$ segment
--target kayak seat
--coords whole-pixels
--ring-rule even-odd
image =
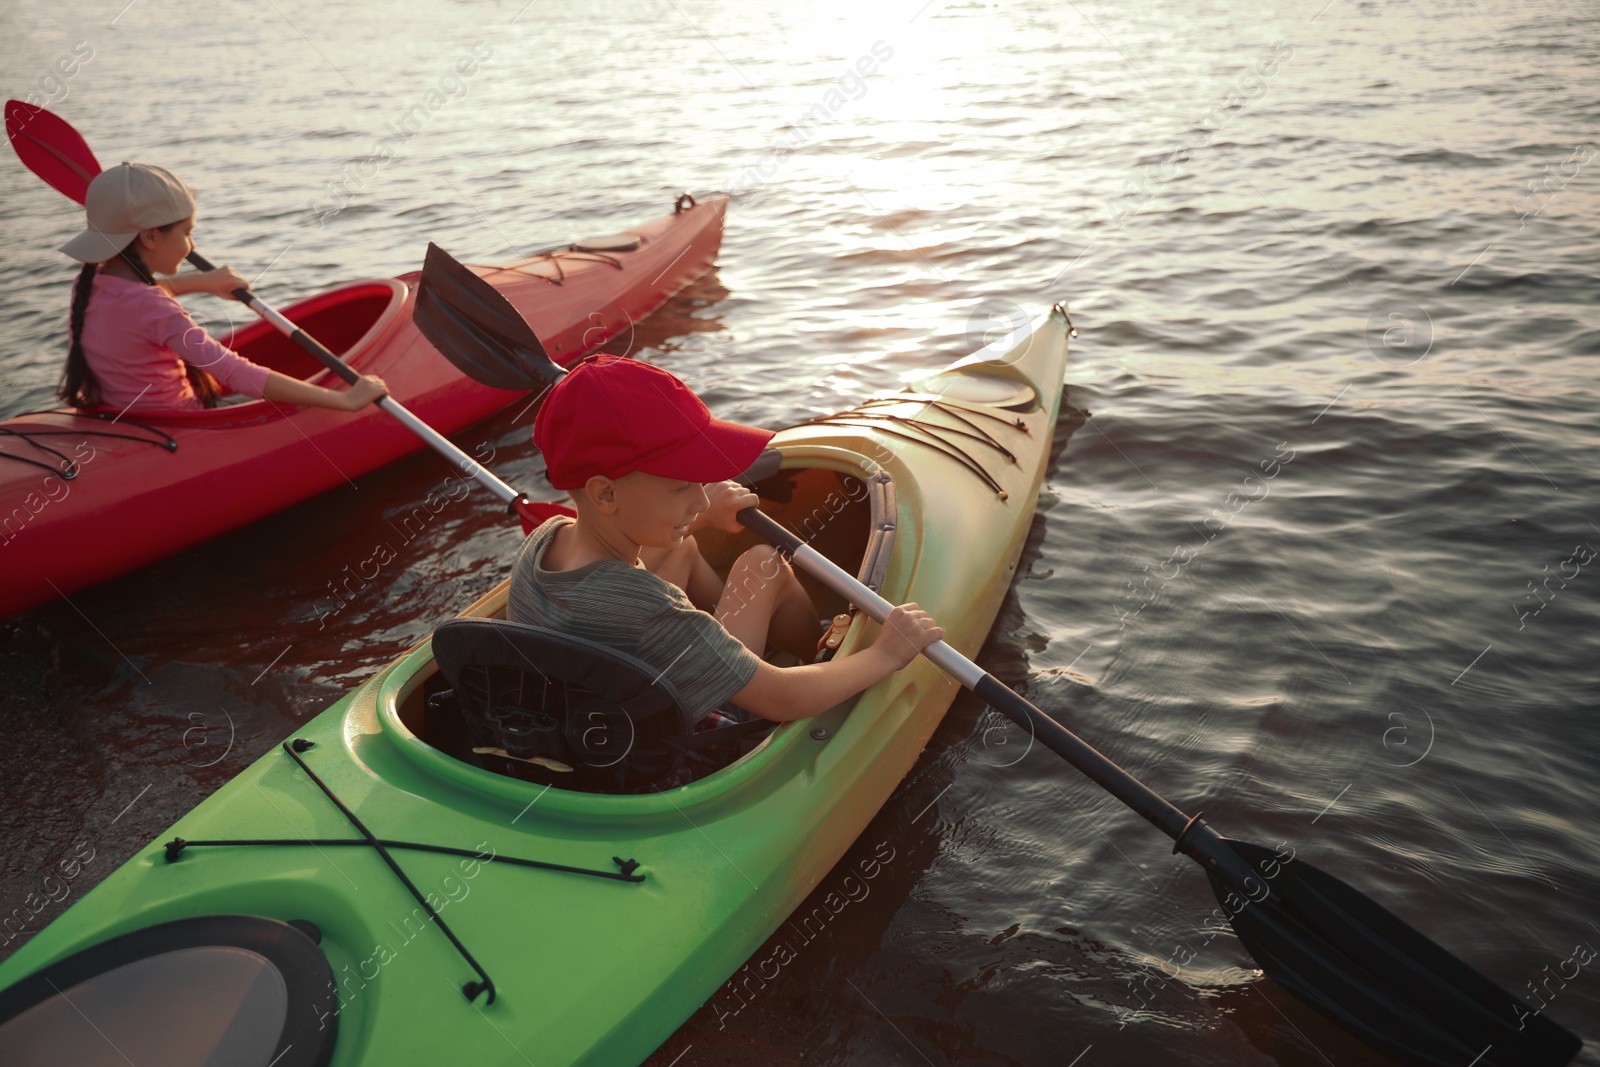
[[[737,754],[739,741],[774,725],[764,720],[696,731],[671,683],[643,662],[603,644],[536,626],[483,618],[461,618],[444,623],[433,635],[433,654],[448,688],[428,698],[428,716],[458,714],[470,743],[448,754],[483,768],[540,784],[589,793],[644,793],[675,787],[717,769]]]

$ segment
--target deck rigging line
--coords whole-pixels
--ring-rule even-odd
[[[475,1001],[480,994],[487,993],[486,1004],[494,1004],[497,990],[492,979],[409,878],[388,851],[391,847],[469,856],[483,860],[482,854],[454,848],[379,839],[305,762],[299,754],[315,746],[313,742],[302,737],[283,742],[282,749],[318,787],[362,835],[361,839],[299,840],[270,839],[225,841],[185,841],[179,837],[166,845],[168,862],[175,861],[186,847],[193,845],[265,844],[365,845],[375,850],[478,976],[480,980],[463,983],[462,993],[470,1001]],[[503,862],[571,872],[636,883],[644,881],[644,876],[635,874],[638,862],[613,857],[621,870],[618,874],[506,857],[492,857]]]
[[[980,461],[953,438],[966,439],[995,450],[1008,462],[1015,465],[1017,461],[1015,455],[968,415],[990,419],[1026,433],[1028,429],[1024,419],[1004,417],[969,407],[960,407],[935,395],[908,394],[870,399],[855,409],[808,420],[797,425],[852,425],[874,429],[883,434],[930,447],[955,460],[991,488],[1002,501],[1009,496]],[[872,409],[921,402],[924,407],[915,415],[902,415]],[[937,411],[962,425],[953,426],[925,419],[924,414],[930,410]]]
[[[494,854],[487,855],[470,849],[388,839],[377,839],[378,844],[391,849],[405,849],[466,857],[485,863],[496,862],[633,883],[645,882],[645,876],[632,873],[639,865],[636,860],[613,859],[620,869],[616,872]],[[366,838],[345,839],[298,838],[278,839],[215,839],[193,840],[176,837],[164,845],[168,862],[177,862],[184,850],[191,847],[214,846],[371,846]]]
[[[569,257],[585,262],[600,262],[608,264],[619,270],[626,269],[620,257],[608,253],[564,247],[560,249],[540,253],[508,269],[526,276],[543,280],[559,287],[564,285],[566,276],[560,257]],[[547,262],[557,271],[555,278],[523,268],[533,266],[535,260]]]
[[[74,437],[99,437],[134,441],[162,448],[169,452],[177,452],[178,442],[170,434],[147,424],[131,420],[120,420],[121,425],[134,427],[148,432],[152,437],[106,430],[84,429],[80,430],[50,429],[17,430],[5,425],[0,425],[0,441],[15,438],[37,450],[55,457],[60,461],[58,465],[0,450],[0,458],[38,467],[69,481],[77,477],[79,472],[78,463],[64,453],[41,442],[36,438],[65,436]],[[105,414],[91,414],[65,409],[57,409],[49,411],[27,412],[15,417],[50,414],[117,422],[119,418]]]

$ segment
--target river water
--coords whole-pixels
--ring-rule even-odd
[[[686,0],[175,4],[22,0],[0,11],[6,94],[42,100],[82,130],[101,158],[166,164],[198,190],[201,251],[238,267],[279,304],[336,282],[417,268],[427,240],[483,262],[662,214],[676,190],[737,189],[719,267],[638,331],[633,349],[695,385],[722,416],[775,426],[840,408],[1064,298],[1078,325],[1056,453],[1019,577],[980,661],[1175,801],[1233,835],[1289,849],[1366,890],[1483,970],[1586,1037],[1582,1063],[1600,1064],[1600,976],[1547,981],[1579,945],[1600,946],[1599,571],[1597,200],[1600,9],[1581,0],[1146,4],[1090,2],[736,4]],[[1139,819],[965,697],[847,861],[894,855],[758,997],[713,1000],[652,1057],[651,1064],[1361,1064],[1377,1059],[1259,976],[1233,938],[1203,936],[1212,901],[1202,878]],[[447,471],[421,455],[229,537],[1,626],[0,901],[10,914],[81,840],[96,849],[69,901],[307,718],[505,575],[518,535],[485,496],[459,506],[402,548],[390,575],[320,629],[314,605],[340,570],[370,550],[370,524],[416,505]],[[79,226],[73,207],[9,160],[0,166],[0,415],[46,406],[63,350],[70,264],[52,250]],[[526,486],[542,469],[514,410],[460,437],[494,445],[500,474]],[[421,105],[422,130],[395,145],[390,126]],[[5,955],[61,909],[50,905],[0,948]],[[388,137],[393,158],[343,179]],[[193,303],[222,326],[227,307]]]

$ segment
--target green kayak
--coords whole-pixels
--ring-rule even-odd
[[[748,741],[733,763],[677,788],[618,796],[559,787],[561,765],[474,744],[437,692],[446,686],[428,640],[322,713],[175,824],[0,966],[0,1046],[25,1063],[201,1065],[617,1065],[639,1063],[736,972],[828,873],[910,769],[959,688],[923,658],[844,705]],[[894,602],[917,601],[940,621],[953,648],[973,656],[986,638],[1023,550],[1058,416],[1068,337],[1066,315],[1058,308],[1006,339],[896,392],[777,434],[783,469],[758,484],[765,511]],[[703,551],[724,568],[754,537],[700,534]],[[837,655],[850,655],[878,629],[861,614],[844,628]],[[464,617],[503,617],[505,583],[463,612]],[[836,595],[809,585],[820,614],[849,611]]]

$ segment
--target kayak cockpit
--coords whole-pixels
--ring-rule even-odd
[[[447,643],[443,633],[402,662],[379,700],[380,719],[402,749],[436,770],[495,792],[537,786],[586,794],[659,792],[662,783],[710,787],[738,765],[744,778],[750,767],[778,759],[793,728],[725,727],[723,739],[708,739],[679,726],[676,732],[699,738],[708,754],[679,759],[671,776],[659,775],[659,755],[646,757],[646,745],[626,719],[621,726],[602,726],[590,698],[594,682],[609,683],[603,672],[587,667],[591,690],[575,704],[564,679],[547,677],[561,672],[559,655],[542,647],[549,641],[506,624],[499,633],[456,623]],[[893,484],[886,472],[844,468],[836,459],[827,465],[786,467],[757,485],[763,510],[792,529],[828,557],[854,570],[875,589],[882,583],[895,544],[896,512]],[[524,690],[540,690],[527,715],[492,707],[501,697],[450,692],[462,677],[463,641],[478,640],[487,659],[473,664],[474,690],[489,690],[490,662],[499,673],[499,693],[514,692],[511,703],[521,703]],[[707,560],[724,578],[737,556],[757,542],[754,534],[706,530],[695,535]],[[822,620],[849,613],[849,605],[802,572],[798,574]],[[465,613],[483,619],[505,619],[506,584]],[[520,745],[500,740],[513,734],[499,728],[514,722],[517,730],[567,731],[566,755],[547,749],[561,738],[548,734],[533,740],[517,732]],[[624,774],[600,753],[613,733],[620,760],[640,763],[644,777]],[[860,642],[863,616],[846,628],[839,654],[848,654]],[[611,687],[610,706],[644,687]],[[577,749],[579,736],[587,738],[591,748]],[[520,643],[523,650],[508,653],[505,645]],[[546,694],[558,694],[549,708],[545,713]]]
[[[282,309],[286,317],[358,371],[404,320],[410,288],[400,279],[372,279],[318,294]],[[323,385],[343,387],[322,364],[265,320],[257,320],[216,339],[252,362],[285,375]],[[171,411],[133,411],[138,422],[195,426],[232,425],[280,415],[282,409],[263,400],[232,397],[215,408]]]
[[[346,362],[359,368],[362,359],[395,323],[406,301],[408,287],[397,279],[373,279],[321,293],[285,308],[284,315]],[[257,320],[218,340],[252,362],[291,377],[307,380],[327,372],[323,365],[265,320]]]

